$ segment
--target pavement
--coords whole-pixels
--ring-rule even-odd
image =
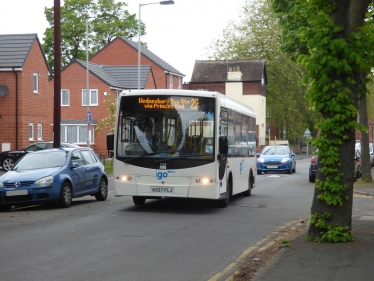
[[[251,281],[307,281],[311,280],[316,281],[334,280],[339,281],[353,281],[374,280],[374,183],[367,184],[357,181],[354,185],[354,195],[367,198],[353,207],[352,224],[352,233],[356,241],[344,243],[326,243],[310,242],[306,241],[309,225],[300,233],[290,239],[290,246],[281,248],[275,256]],[[297,155],[297,159],[302,159],[312,156],[301,155]],[[374,167],[371,171],[374,180]]]

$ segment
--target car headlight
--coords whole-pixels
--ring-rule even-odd
[[[258,158],[257,161],[263,163],[264,162],[264,158]]]
[[[0,188],[4,187],[3,186],[3,183],[1,181],[0,183]]]
[[[283,163],[285,163],[289,161],[289,158],[285,158],[280,161]]]
[[[37,180],[36,182],[35,180],[35,185],[42,185],[49,184],[53,184],[54,179],[53,178],[52,176],[48,176]]]

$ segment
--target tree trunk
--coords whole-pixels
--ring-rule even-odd
[[[326,222],[330,225],[338,224],[342,226],[348,226],[351,230],[352,224],[352,212],[354,173],[354,166],[355,132],[353,129],[343,133],[348,139],[342,139],[343,143],[338,146],[339,152],[340,165],[337,170],[343,175],[340,181],[340,185],[346,185],[347,187],[344,191],[343,197],[347,197],[349,200],[344,201],[342,206],[327,205],[324,201],[318,199],[318,195],[322,193],[319,189],[315,189],[311,211],[312,215],[317,214],[332,213],[332,219]],[[336,7],[331,16],[336,25],[344,26],[344,30],[336,34],[335,38],[349,39],[349,35],[363,25],[366,11],[371,0],[330,0]],[[330,78],[334,81],[338,80],[342,82],[342,86],[349,87],[351,91],[351,99],[354,106],[358,109],[358,89],[360,80],[360,74],[357,70],[353,70],[353,75],[357,84],[354,85],[346,83],[348,75],[344,74],[331,73]],[[321,229],[316,227],[314,224],[310,224],[309,232],[309,236],[314,237],[321,237]],[[325,175],[319,171],[323,164],[323,159],[319,159],[318,168],[317,179],[326,182]],[[327,138],[334,138],[334,135],[327,132],[321,132]],[[331,118],[331,112],[322,112],[324,118]],[[348,122],[352,120],[356,120],[354,115]]]
[[[370,157],[369,153],[369,136],[367,132],[362,130],[361,133],[361,166],[362,180],[365,182],[372,182],[371,169]],[[368,128],[368,123],[367,106],[366,99],[367,95],[366,94],[362,94],[359,98],[359,123],[366,128]]]

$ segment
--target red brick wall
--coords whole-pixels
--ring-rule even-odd
[[[53,101],[49,90],[48,73],[48,69],[38,42],[35,40],[33,45],[23,66],[22,72],[18,71],[18,148],[16,145],[16,76],[12,71],[8,72],[0,72],[0,84],[8,85],[9,91],[8,95],[4,97],[0,97],[0,115],[3,115],[0,119],[0,143],[11,143],[11,149],[19,149],[37,141],[37,127],[38,123],[42,123],[42,136],[43,140],[51,140],[52,136],[52,119]],[[33,93],[33,73],[38,73],[39,89],[37,94]],[[34,123],[34,141],[29,140],[29,123]]]
[[[61,89],[68,89],[70,92],[70,106],[61,106],[61,120],[80,120],[84,121],[87,120],[87,106],[82,106],[82,90],[87,88],[86,73],[86,69],[76,62],[72,64],[61,73]],[[104,104],[104,100],[108,100],[108,95],[115,99],[116,95],[116,91],[112,89],[101,80],[91,73],[89,74],[89,89],[98,89],[98,106],[89,106],[89,109],[92,113],[92,119],[97,121],[98,125],[104,118],[108,117],[108,107]],[[96,131],[94,135],[94,143],[89,146],[97,152],[106,151],[106,134],[110,132],[98,132]],[[79,146],[86,146],[86,144],[80,143]],[[53,79],[49,82],[53,85]],[[107,96],[103,95],[106,91]],[[51,92],[53,92],[52,88]]]
[[[1,143],[11,143],[11,149],[15,149],[16,137],[16,110],[15,112],[16,104],[16,74],[9,72],[0,72],[0,85],[6,85],[9,89],[8,95],[0,97],[0,116],[1,114],[0,123],[0,152],[1,150]],[[17,74],[20,76],[20,72],[18,70]]]
[[[243,84],[243,95],[257,95],[261,94],[261,84],[257,82],[246,82],[244,83]]]

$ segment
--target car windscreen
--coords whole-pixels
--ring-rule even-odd
[[[262,152],[261,154],[264,155],[288,155],[289,153],[289,151],[287,147],[265,147]]]
[[[51,152],[47,151],[44,153],[31,153],[27,154],[19,160],[12,170],[20,171],[25,170],[30,170],[47,168],[58,167],[65,165],[67,158],[67,152],[63,151],[55,151]]]

